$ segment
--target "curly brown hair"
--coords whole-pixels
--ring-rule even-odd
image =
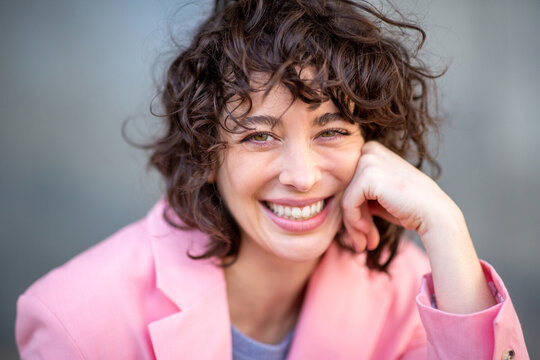
[[[240,234],[238,226],[224,204],[215,185],[207,180],[218,165],[218,155],[227,145],[219,139],[220,127],[231,132],[223,120],[224,116],[238,123],[252,108],[250,92],[257,91],[249,85],[253,73],[270,74],[265,86],[266,95],[277,83],[286,86],[294,98],[315,106],[330,99],[346,119],[360,125],[366,141],[376,140],[421,168],[424,162],[431,163],[438,174],[440,169],[427,147],[428,130],[438,130],[438,122],[430,105],[435,94],[433,79],[441,75],[431,73],[416,56],[425,41],[425,33],[420,27],[404,20],[393,20],[368,3],[340,0],[216,0],[213,11],[198,29],[191,44],[180,53],[168,68],[165,86],[160,94],[167,132],[148,147],[152,150],[149,164],[157,169],[165,179],[168,204],[184,223],[178,224],[164,214],[168,223],[180,228],[195,228],[209,235],[210,240],[205,252],[191,257],[197,259],[214,257],[235,259],[239,250]],[[381,237],[379,247],[367,252],[366,266],[384,272],[396,254],[403,228],[376,217],[375,222]],[[300,78],[299,73],[307,66],[316,69],[315,77],[308,83]],[[227,105],[234,101],[248,109],[240,116],[233,116]],[[418,34],[418,45],[411,49],[405,46],[411,32]],[[338,233],[336,239],[342,247],[354,251],[342,242]]]

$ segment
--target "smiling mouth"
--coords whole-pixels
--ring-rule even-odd
[[[309,205],[302,207],[294,207],[265,201],[264,205],[276,215],[281,218],[296,221],[302,221],[307,220],[314,217],[323,211],[326,204],[326,200],[321,200]]]

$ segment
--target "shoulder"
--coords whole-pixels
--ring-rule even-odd
[[[147,291],[156,286],[156,264],[159,259],[158,253],[170,253],[174,249],[173,263],[184,261],[189,249],[184,243],[189,243],[198,231],[185,231],[177,229],[167,223],[163,216],[166,205],[165,201],[161,200],[151,209],[145,217],[138,221],[126,226],[107,238],[74,257],[65,264],[54,269],[31,285],[24,294],[41,299],[45,302],[54,304],[61,303],[68,307],[77,306],[77,302],[86,299],[92,299],[94,304],[109,303],[121,303],[134,300],[135,293],[140,295],[142,290]]]
[[[153,248],[152,218],[162,214],[154,208],[147,217],[123,228],[108,238],[73,258],[63,265],[51,271],[31,285],[19,299],[17,305],[16,336],[18,345],[22,356],[27,351],[39,351],[40,356],[48,349],[64,349],[69,352],[51,353],[53,357],[84,357],[89,354],[97,354],[105,350],[104,357],[114,357],[119,354],[109,353],[123,348],[121,354],[130,354],[129,349],[135,349],[142,354],[148,350],[148,341],[147,327],[150,322],[176,311],[176,306],[156,288],[155,259]]]
[[[60,303],[69,307],[76,298],[91,298],[96,297],[98,301],[101,295],[108,294],[107,298],[116,293],[123,294],[127,287],[140,283],[148,275],[152,260],[152,254],[144,220],[140,220],[120,230],[116,233],[73,258],[63,265],[54,269],[38,280],[24,293],[37,298],[47,303],[56,304]]]

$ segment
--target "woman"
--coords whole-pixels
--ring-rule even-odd
[[[284,1],[217,1],[212,15],[201,25],[191,45],[180,53],[169,68],[162,99],[168,131],[152,145],[151,163],[166,179],[167,193],[146,218],[128,227],[45,276],[22,295],[18,302],[17,339],[22,358],[84,358],[285,359],[445,359],[528,358],[519,323],[503,282],[489,265],[478,260],[460,208],[420,169],[424,161],[435,163],[427,150],[426,133],[437,124],[432,114],[430,82],[435,77],[406,47],[396,31],[416,30],[424,37],[422,30],[408,22],[391,20],[363,2],[310,0]],[[417,232],[426,250],[426,255],[400,237],[404,228]]]

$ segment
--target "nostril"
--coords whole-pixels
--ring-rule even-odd
[[[310,172],[284,172],[280,173],[279,180],[281,184],[293,187],[298,191],[304,192],[310,190],[320,179],[320,175],[314,171]]]

